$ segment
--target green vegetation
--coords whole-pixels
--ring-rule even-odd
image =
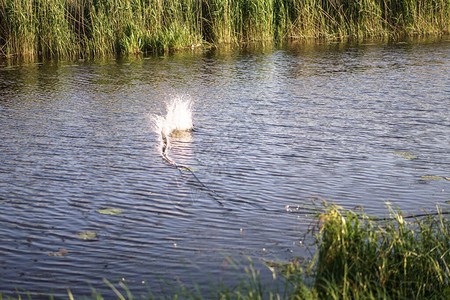
[[[450,2],[446,0],[0,0],[0,55],[32,58],[37,56],[52,57],[86,57],[172,50],[204,44],[219,45],[225,43],[235,44],[258,41],[274,42],[290,39],[362,39],[371,37],[382,38],[421,35],[440,35],[449,33]]]
[[[314,277],[315,283],[312,288],[307,288],[301,281],[293,280],[298,298],[307,298],[312,295],[321,299],[384,299],[388,298],[399,299],[448,299],[450,295],[449,277],[450,247],[450,223],[444,214],[438,210],[438,215],[421,218],[415,218],[408,222],[402,215],[400,211],[390,211],[390,217],[382,222],[371,219],[365,214],[348,211],[343,211],[335,207],[331,207],[321,217],[321,228],[318,237],[319,248],[314,263]],[[290,263],[287,274],[296,274],[303,269],[298,264]]]
[[[198,286],[192,289],[187,288],[181,285],[171,288],[171,294],[166,298],[179,299],[393,299],[450,299],[449,275],[450,245],[450,224],[446,214],[438,209],[437,214],[405,219],[400,211],[390,210],[390,216],[384,220],[370,218],[366,214],[343,210],[335,206],[326,206],[326,211],[320,214],[314,230],[318,249],[312,261],[302,262],[298,259],[291,262],[264,262],[272,270],[274,279],[280,274],[286,279],[281,291],[276,285],[266,286],[262,284],[259,272],[252,264],[246,269],[247,277],[236,286],[230,288],[222,285],[211,287],[211,292],[205,296]],[[104,279],[105,284],[117,295],[118,299],[134,299],[131,292],[123,282],[114,284]],[[101,295],[92,290],[92,299],[104,299]],[[64,255],[67,251],[61,248],[59,253],[49,255]],[[69,299],[76,299],[69,290]],[[154,299],[153,295],[148,295],[148,299]]]
[[[286,298],[293,299],[450,299],[450,224],[447,216],[438,207],[437,214],[406,219],[400,211],[389,210],[390,216],[383,220],[371,218],[365,214],[341,209],[335,206],[327,206],[326,212],[320,214],[317,226],[316,244],[318,249],[313,259],[305,264],[295,261],[285,263],[267,262],[268,267],[275,269],[285,277],[292,290]]]

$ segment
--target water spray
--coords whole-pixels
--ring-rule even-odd
[[[168,151],[171,145],[170,141],[172,137],[181,136],[189,133],[194,130],[192,118],[192,100],[179,97],[168,103],[166,108],[167,112],[165,117],[159,116],[153,116],[153,122],[155,126],[155,130],[160,137],[161,148],[161,156],[166,162],[178,169],[180,173],[184,171],[190,173],[205,191],[212,196],[219,205],[223,206],[223,203],[217,198],[220,198],[215,191],[206,186],[189,167],[177,163],[168,156]]]

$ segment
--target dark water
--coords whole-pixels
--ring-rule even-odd
[[[16,289],[38,294],[66,295],[66,287],[77,295],[90,294],[89,284],[106,295],[112,293],[101,278],[107,278],[114,283],[124,280],[137,297],[149,287],[156,293],[161,290],[160,279],[166,279],[170,283],[210,285],[211,281],[223,280],[233,285],[237,276],[243,276],[226,261],[227,256],[248,265],[246,257],[285,260],[308,253],[301,241],[313,217],[286,211],[285,206],[309,205],[312,198],[322,198],[346,207],[362,206],[372,214],[385,216],[387,201],[411,214],[432,209],[450,199],[450,182],[446,180],[427,180],[420,177],[428,175],[450,176],[450,50],[448,40],[439,43],[347,46],[338,45],[294,46],[284,49],[194,52],[138,59],[68,63],[62,62],[0,67],[0,292],[14,294]],[[191,167],[200,180],[221,196],[223,207],[188,174],[180,172],[163,161],[160,155],[158,137],[152,130],[150,114],[164,114],[166,102],[180,96],[193,99],[195,131],[186,139],[173,141],[170,155],[175,161]],[[84,231],[98,232],[97,241],[82,241],[75,236]],[[124,212],[114,216],[99,214],[98,209],[119,208]],[[261,267],[264,283],[271,278],[270,271]],[[418,157],[407,159],[393,152],[407,152]],[[48,256],[60,249],[68,250],[64,256]]]

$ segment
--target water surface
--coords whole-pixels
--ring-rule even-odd
[[[294,46],[276,49],[224,51],[215,50],[133,59],[28,64],[0,67],[0,291],[12,295],[17,289],[40,295],[46,294],[65,295],[68,287],[77,295],[90,293],[88,283],[106,295],[112,293],[101,280],[105,277],[115,283],[123,279],[137,296],[149,287],[158,294],[161,277],[172,283],[209,285],[211,281],[223,280],[233,286],[242,272],[234,269],[226,258],[247,262],[245,257],[286,260],[309,253],[301,242],[313,217],[286,211],[286,206],[310,205],[312,199],[324,199],[349,208],[361,206],[371,214],[385,216],[387,201],[411,214],[432,209],[450,199],[450,182],[445,180],[424,180],[421,176],[431,175],[450,176],[450,51],[448,40],[439,43]],[[194,131],[187,137],[173,141],[169,156],[179,163],[191,167],[199,179],[222,198],[223,206],[188,173],[181,173],[161,159],[159,138],[152,128],[151,114],[164,115],[166,103],[176,97],[187,97],[193,100]],[[75,235],[85,231],[98,232],[98,239],[92,242],[79,240]],[[99,214],[98,209],[119,208],[123,214],[113,216]],[[396,152],[406,152],[418,158],[406,159]],[[264,281],[271,279],[270,273],[262,267]],[[58,253],[60,248],[68,251],[62,256],[47,255]]]

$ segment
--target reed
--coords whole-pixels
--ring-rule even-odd
[[[416,35],[440,35],[449,33],[449,23],[450,3],[446,0],[0,0],[0,54],[11,56],[33,57],[40,55],[47,57],[100,56],[112,54],[130,54],[144,52],[167,51],[204,43],[219,45],[225,43],[244,43],[256,41],[266,41],[270,42],[291,39],[341,39],[354,38],[359,39],[371,37],[386,38]]]

